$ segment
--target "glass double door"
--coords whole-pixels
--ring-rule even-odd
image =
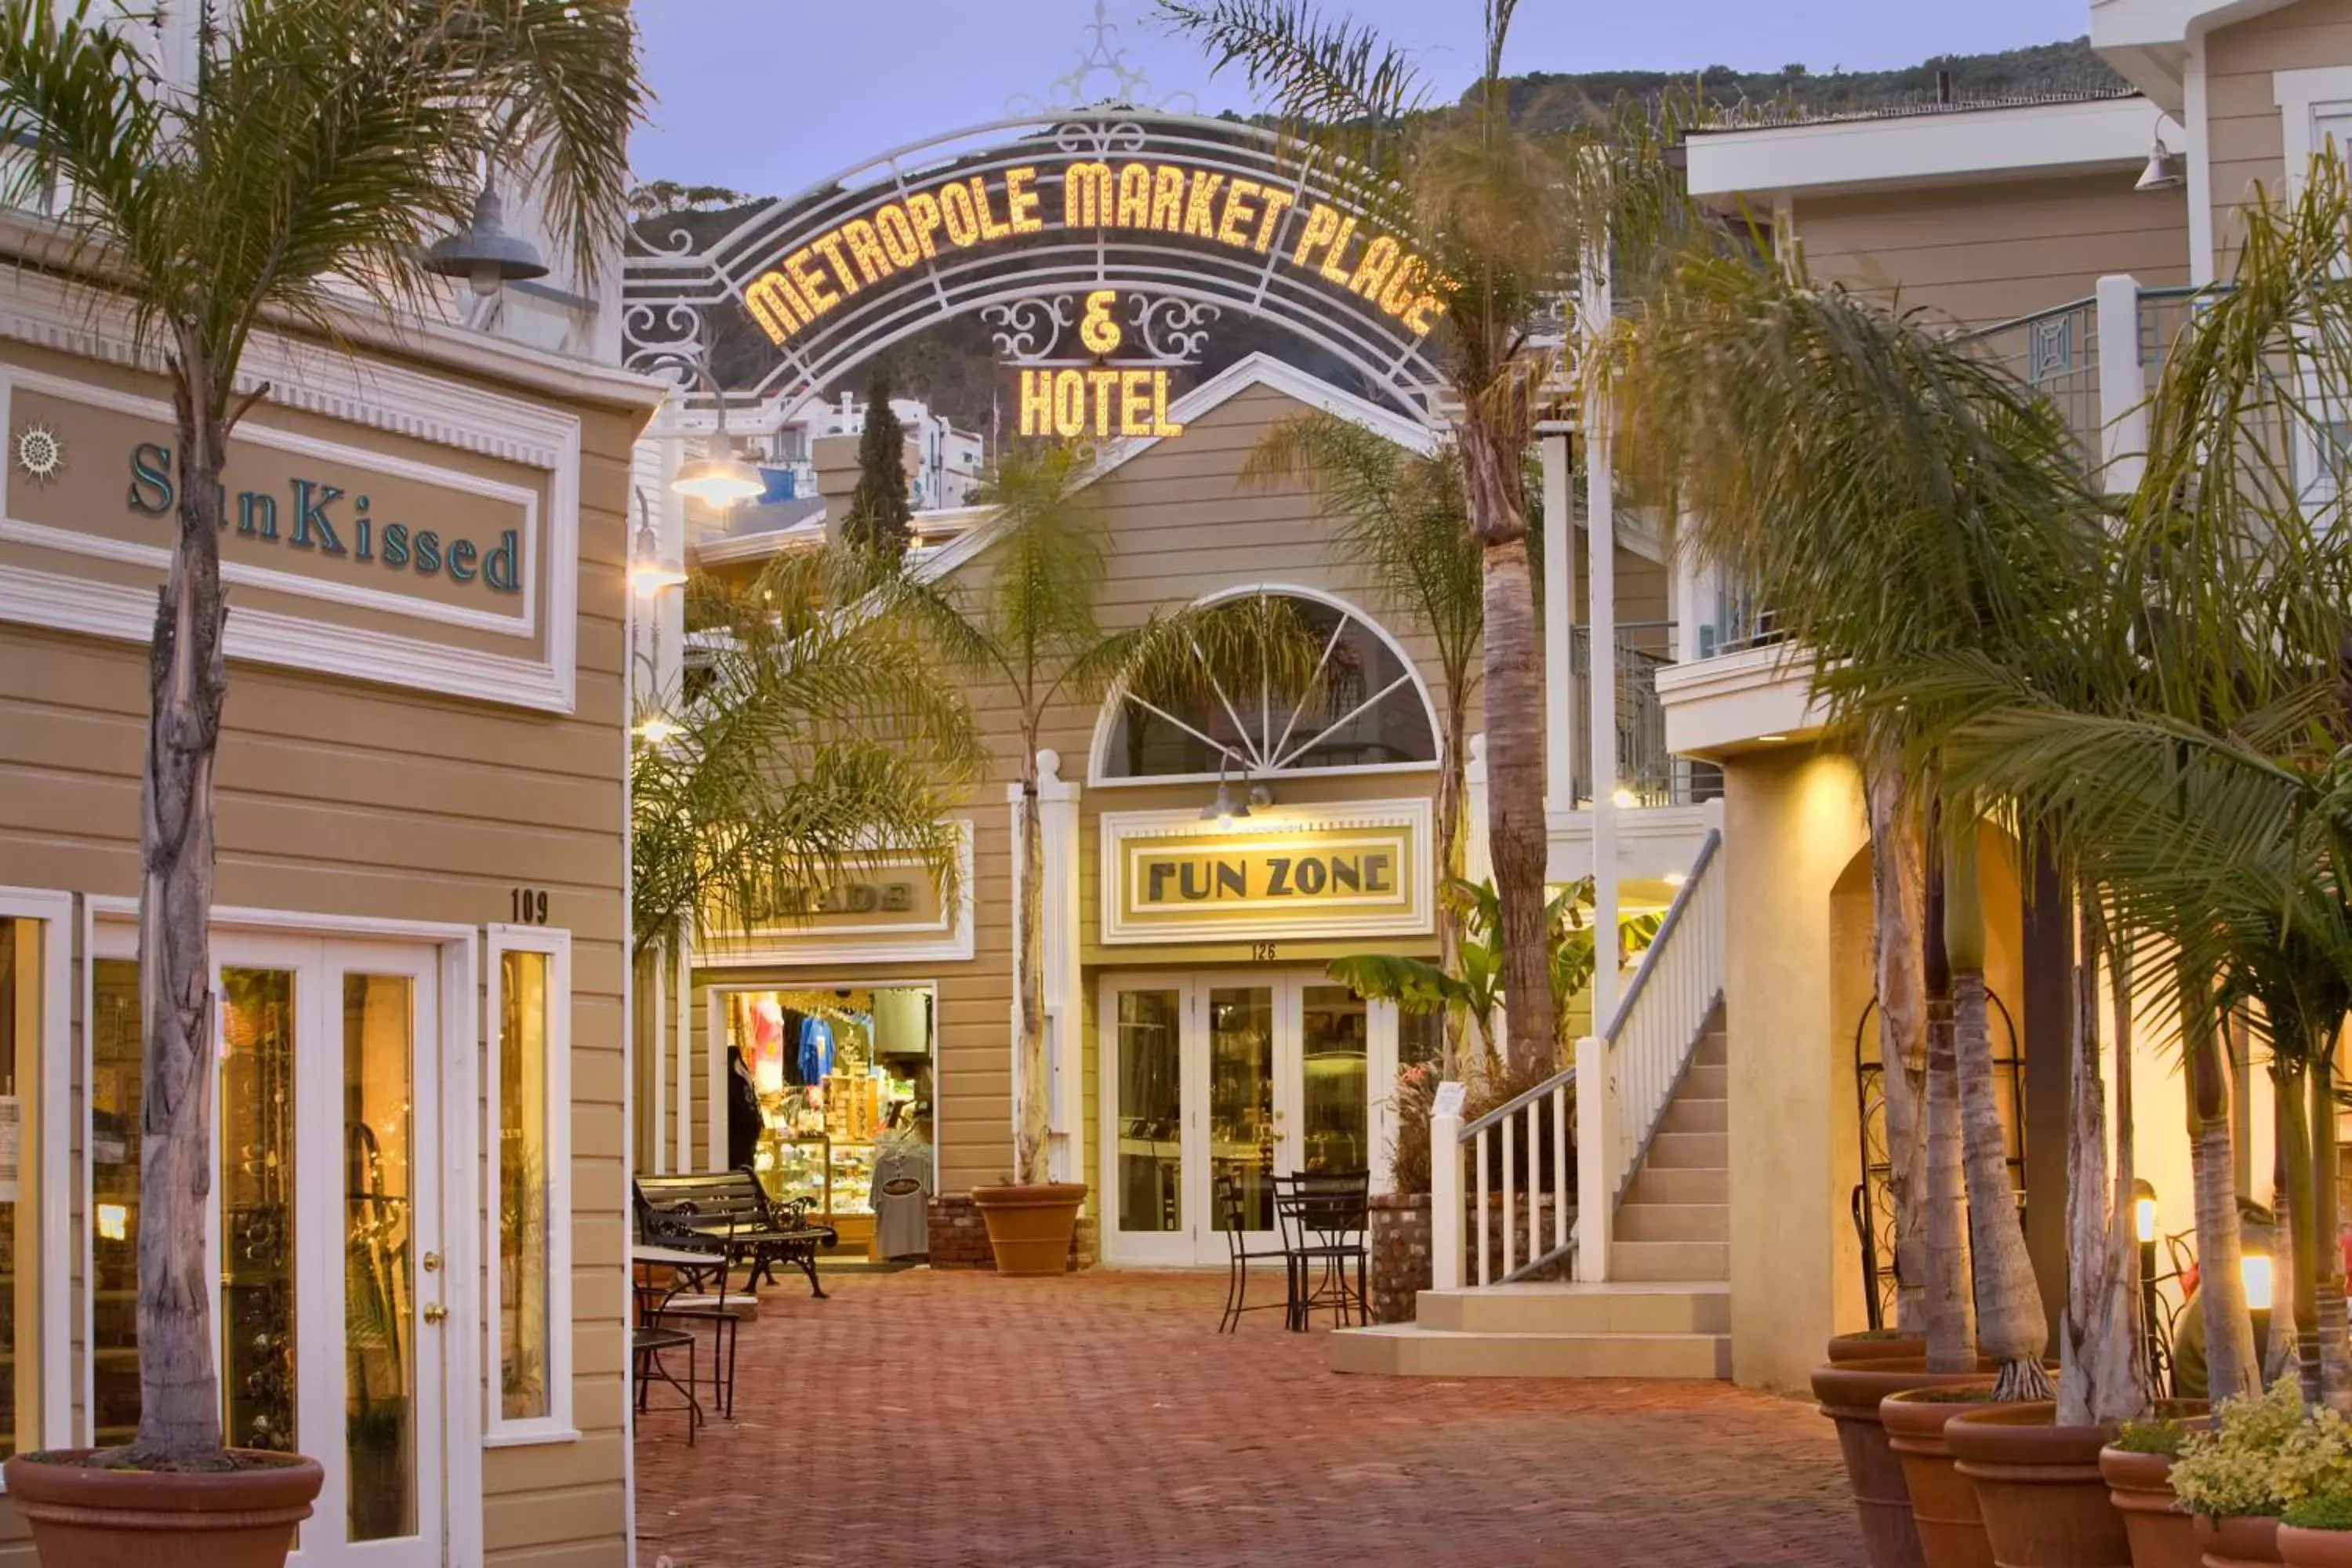
[[[215,1104],[215,1180],[206,1228],[226,1439],[234,1446],[306,1453],[322,1461],[326,1485],[298,1540],[297,1562],[437,1568],[444,1552],[444,1358],[446,1335],[443,1249],[438,1056],[441,1008],[436,950],[425,946],[218,936],[214,941],[219,1069]],[[100,1443],[126,1439],[138,1420],[140,1395],[131,1322],[139,1223],[140,1064],[135,965],[100,959],[92,1062],[92,1423]]]
[[[1254,1249],[1276,1246],[1274,1177],[1296,1173],[1363,1172],[1371,1164],[1370,1019],[1367,1004],[1318,975],[1246,973],[1106,980],[1098,1020],[1108,1255],[1112,1262],[1183,1266],[1224,1263],[1229,1254],[1227,1232],[1240,1230]]]

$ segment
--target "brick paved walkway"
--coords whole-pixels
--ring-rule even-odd
[[[1204,1568],[1213,1564],[1301,1564],[1694,1568],[1737,1564],[1856,1565],[1864,1560],[1830,1426],[1808,1405],[1705,1384],[1458,1383],[1341,1377],[1325,1370],[1321,1337],[1283,1333],[1276,1313],[1253,1315],[1237,1337],[1214,1335],[1223,1279],[1105,1271],[1044,1282],[917,1271],[840,1279],[827,1302],[790,1288],[770,1295],[742,1335],[736,1421],[713,1423],[689,1450],[679,1415],[648,1415],[636,1447],[641,1564],[696,1568],[841,1563],[845,1568]]]

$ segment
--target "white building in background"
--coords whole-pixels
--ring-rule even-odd
[[[986,458],[983,437],[960,428],[919,399],[893,397],[890,405],[907,432],[909,502],[917,512],[964,508],[978,486]],[[856,395],[845,392],[835,401],[812,401],[772,430],[753,439],[757,463],[781,471],[766,504],[817,497],[814,443],[832,437],[859,438],[866,419],[866,404]]]

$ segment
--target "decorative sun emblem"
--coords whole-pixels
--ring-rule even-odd
[[[65,465],[65,447],[61,438],[55,430],[44,423],[37,421],[19,427],[13,437],[13,458],[19,470],[36,482],[47,483],[58,478]]]

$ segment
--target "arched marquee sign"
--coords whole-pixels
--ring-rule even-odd
[[[653,240],[639,233],[624,265],[624,318],[627,363],[657,374],[709,351],[722,318],[734,317],[730,342],[761,344],[769,358],[761,374],[727,375],[731,399],[792,410],[885,349],[950,316],[978,316],[992,327],[1000,355],[1013,364],[1066,371],[1093,363],[1081,331],[1115,308],[1118,334],[1148,366],[1194,363],[1210,323],[1230,311],[1267,321],[1344,364],[1367,395],[1418,420],[1431,417],[1437,375],[1426,345],[1438,304],[1431,266],[1348,194],[1345,184],[1268,132],[1234,121],[1106,104],[1002,121],[892,151],[751,214],[731,231],[699,246],[683,222]],[[1134,383],[1097,389],[1135,406]]]

